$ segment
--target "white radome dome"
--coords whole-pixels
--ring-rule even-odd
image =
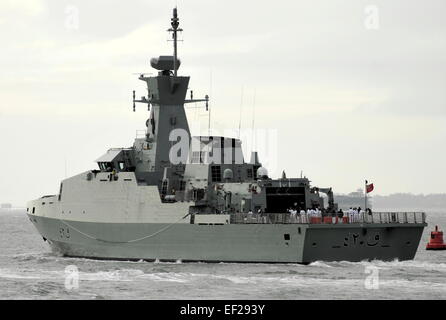
[[[224,170],[223,175],[223,179],[226,180],[232,180],[233,178],[233,171],[230,169],[228,168]]]
[[[267,178],[268,176],[268,172],[266,168],[262,167],[261,167],[257,169],[257,177],[262,178]]]

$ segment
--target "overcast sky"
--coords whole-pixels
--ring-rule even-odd
[[[446,2],[442,0],[417,0],[367,1],[357,0],[227,1],[71,0],[0,0],[0,143],[2,147],[0,187],[0,201],[24,206],[26,201],[47,194],[57,194],[61,179],[96,167],[95,160],[110,147],[126,147],[132,145],[136,130],[142,130],[148,114],[141,105],[136,113],[131,112],[131,93],[134,88],[139,96],[145,93],[144,85],[133,73],[150,72],[149,58],[173,52],[167,40],[172,7],[177,3],[183,32],[179,52],[182,63],[179,74],[191,76],[190,88],[196,97],[211,95],[211,125],[215,134],[234,128],[252,129],[255,114],[254,129],[262,136],[256,144],[262,161],[270,167],[270,174],[276,178],[284,169],[288,177],[299,176],[301,171],[320,187],[332,186],[337,193],[346,193],[363,186],[364,178],[374,182],[376,195],[399,192],[428,193],[446,193]],[[188,113],[193,134],[206,134],[208,114],[203,109],[189,108]],[[242,133],[246,153],[251,151],[251,138]]]

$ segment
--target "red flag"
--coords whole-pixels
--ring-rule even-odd
[[[366,185],[366,193],[369,193],[373,191],[374,190],[374,186],[373,183],[371,184]]]

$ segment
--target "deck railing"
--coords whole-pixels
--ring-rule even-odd
[[[353,224],[376,223],[381,223],[388,224],[392,223],[409,224],[421,224],[426,222],[426,216],[424,212],[375,212],[371,214],[366,213],[356,214],[346,214],[341,218],[337,216],[316,217],[305,214],[275,213],[265,213],[261,214],[247,213],[239,213],[231,214],[231,223],[234,224]]]

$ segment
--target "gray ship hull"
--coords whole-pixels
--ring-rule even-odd
[[[386,261],[397,259],[401,261],[413,259],[417,250],[425,223],[411,224],[390,223],[360,224],[338,224],[334,225],[314,224],[236,224],[214,225],[141,223],[101,223],[66,221],[32,215],[28,216],[41,235],[47,240],[53,251],[65,256],[101,259],[124,260],[196,261],[217,262],[299,263],[305,264],[320,260],[327,261],[358,261],[375,259]]]

